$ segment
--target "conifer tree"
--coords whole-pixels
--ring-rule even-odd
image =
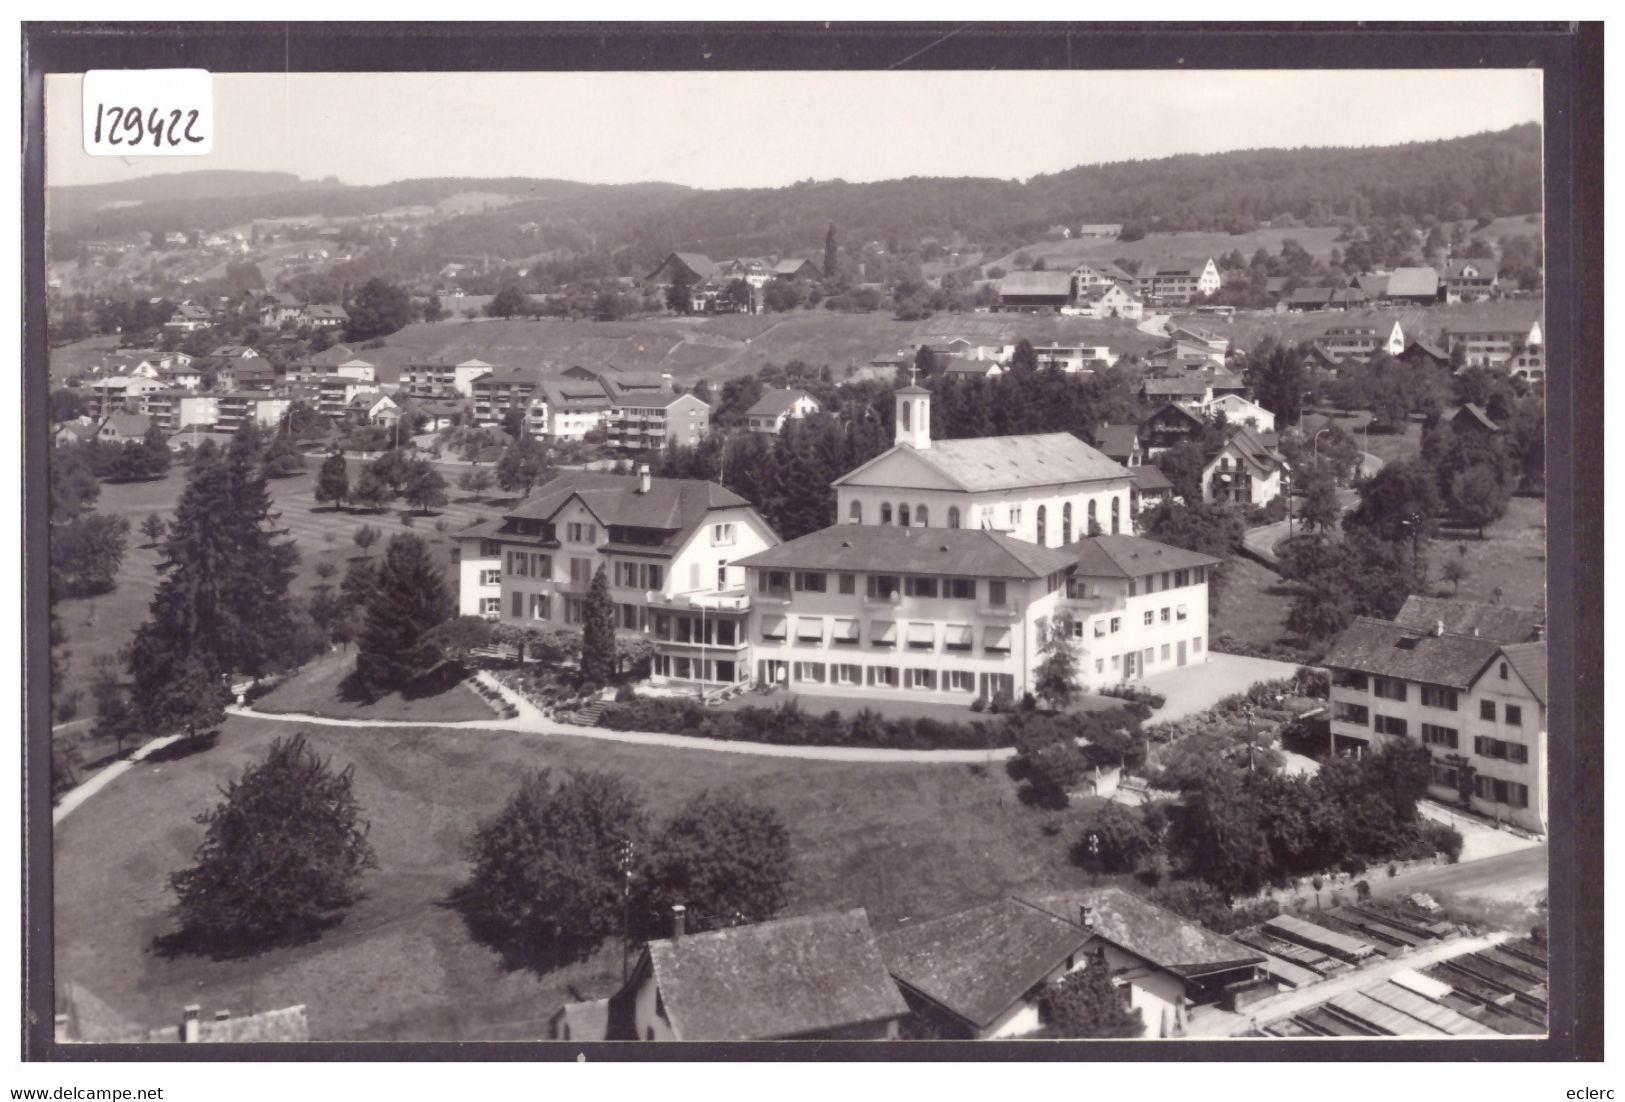
[[[330,504],[341,507],[349,495],[349,486],[346,460],[342,452],[334,451],[323,463],[319,471],[314,493],[315,499],[319,504]]]
[[[443,656],[430,637],[430,632],[454,613],[444,574],[421,538],[405,533],[391,538],[376,576],[366,593],[366,619],[358,640],[358,657],[351,686],[363,697],[374,699],[394,690],[406,688],[436,669]]]
[[[610,598],[606,570],[601,564],[595,573],[585,601],[580,669],[583,682],[592,685],[607,685],[612,678],[615,667],[615,608]]]

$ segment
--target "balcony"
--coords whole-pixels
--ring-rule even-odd
[[[976,614],[981,617],[993,619],[1016,619],[1022,615],[1022,608],[1013,602],[1007,602],[997,605],[979,601],[976,608]]]

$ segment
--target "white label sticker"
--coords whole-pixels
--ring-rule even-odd
[[[92,156],[194,156],[207,154],[212,150],[213,130],[212,82],[208,71],[195,69],[158,69],[150,70],[91,70],[83,78],[83,113],[84,149]]]

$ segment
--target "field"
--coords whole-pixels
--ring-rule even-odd
[[[1336,425],[1353,436],[1358,446],[1386,463],[1395,462],[1419,456],[1421,451],[1422,422],[1414,419],[1407,422],[1404,433],[1368,433],[1361,431],[1372,419],[1371,412],[1362,410],[1351,411],[1346,415],[1340,411],[1322,410],[1313,412],[1305,411],[1301,424],[1301,434],[1308,440],[1323,427]]]
[[[1469,572],[1460,585],[1459,596],[1465,600],[1482,601],[1518,607],[1545,608],[1546,544],[1546,510],[1543,498],[1513,497],[1503,518],[1488,527],[1481,541],[1475,532],[1444,531],[1427,549],[1430,567],[1429,576],[1440,595],[1451,595],[1451,587],[1439,578],[1443,564],[1460,555]]]
[[[985,267],[1001,266],[1008,270],[1031,266],[1018,264],[1015,257],[1023,253],[1033,260],[1043,257],[1051,269],[1066,267],[1086,260],[1113,261],[1119,258],[1139,260],[1166,260],[1216,258],[1237,249],[1249,260],[1260,247],[1277,256],[1285,239],[1294,239],[1313,256],[1323,260],[1328,258],[1341,230],[1333,226],[1284,229],[1262,229],[1249,233],[1236,235],[1220,232],[1189,232],[1153,234],[1131,243],[1112,239],[1078,239],[1034,242],[986,263]]]
[[[176,464],[164,480],[147,483],[103,484],[96,511],[128,517],[131,527],[129,545],[118,578],[117,588],[108,595],[59,602],[58,613],[71,655],[63,690],[82,690],[81,715],[89,709],[88,687],[99,663],[114,661],[145,617],[158,581],[158,549],[146,546],[138,525],[152,512],[168,518],[184,489],[186,469]],[[302,596],[320,581],[317,564],[330,561],[337,568],[331,584],[341,581],[349,559],[360,554],[351,537],[364,523],[379,528],[383,541],[404,530],[396,513],[353,513],[315,506],[313,490],[318,459],[307,457],[307,471],[291,478],[269,482],[281,523],[300,547],[301,559],[292,591]],[[478,518],[496,514],[502,502],[489,498],[477,505],[453,487],[452,503],[435,515],[414,518],[412,531],[426,539],[439,560],[449,566],[452,542],[435,527],[443,519],[450,534]],[[440,469],[452,486],[466,467],[447,465]],[[361,464],[351,460],[350,479],[358,477]],[[370,552],[376,557],[382,553],[382,542]],[[456,585],[454,574],[447,581]]]
[[[618,771],[638,784],[657,818],[700,789],[732,786],[778,809],[792,832],[795,868],[788,914],[864,906],[877,930],[951,911],[1024,888],[1081,886],[1086,876],[1065,857],[1077,829],[1065,823],[1079,812],[1037,812],[1018,803],[1013,785],[999,766],[826,764],[503,732],[312,727],[309,741],[338,768],[354,764],[358,800],[368,817],[380,867],[367,875],[364,898],[339,926],[309,945],[231,961],[157,955],[152,940],[171,929],[165,878],[188,863],[202,832],[192,817],[218,800],[218,788],[295,725],[233,717],[215,748],[177,761],[139,765],[60,824],[55,837],[56,982],[79,981],[123,1016],[148,1024],[170,1022],[188,1002],[239,1014],[301,1003],[309,1006],[312,1040],[533,1039],[543,1036],[545,1018],[572,997],[598,997],[619,986],[619,949],[611,944],[588,962],[544,974],[505,970],[497,954],[472,940],[446,898],[466,875],[462,845],[477,822],[497,812],[527,767]]]
[[[107,353],[119,348],[119,338],[115,336],[98,336],[52,348],[49,353],[49,372],[52,385],[63,385],[69,377],[86,371],[90,366],[101,362]]]
[[[1278,646],[1288,637],[1286,622],[1292,598],[1290,586],[1268,568],[1250,559],[1237,555],[1231,558],[1226,569],[1226,582],[1217,613],[1211,616],[1210,633],[1215,643],[1227,632],[1240,643],[1263,648]]]
[[[1150,351],[1160,343],[1125,321],[1018,314],[943,315],[916,322],[897,321],[888,313],[840,314],[824,310],[800,310],[784,314],[715,316],[700,318],[660,317],[613,322],[556,319],[467,321],[460,319],[409,326],[361,354],[381,367],[381,380],[391,383],[405,364],[426,359],[453,361],[476,358],[501,366],[557,371],[575,364],[605,361],[630,370],[670,372],[676,381],[690,384],[702,378],[714,383],[754,371],[766,363],[784,364],[796,359],[816,367],[828,365],[837,380],[874,358],[929,338],[963,335],[975,339],[1105,343],[1121,354]]]
[[[354,668],[355,651],[348,648],[318,658],[254,702],[254,707],[264,712],[313,714],[335,718],[390,721],[407,720],[432,724],[442,722],[488,720],[495,716],[493,709],[464,684],[453,684],[438,691],[406,698],[399,693],[391,693],[374,702],[367,703],[347,698],[341,691],[341,683]]]
[[[1187,319],[1231,339],[1232,347],[1251,348],[1266,337],[1293,343],[1317,337],[1333,326],[1371,326],[1385,331],[1398,321],[1407,339],[1437,340],[1442,329],[1473,324],[1529,324],[1543,316],[1543,300],[1534,299],[1476,303],[1443,304],[1430,307],[1385,308],[1343,312],[1334,311],[1276,313],[1272,311],[1240,312],[1229,323],[1221,318],[1203,316]]]

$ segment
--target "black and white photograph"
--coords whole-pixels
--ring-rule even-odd
[[[43,216],[25,380],[29,526],[45,585],[29,588],[29,833],[47,1060],[107,1045],[163,1062],[215,1044],[248,1061],[290,1045],[531,1043],[544,1059],[610,1042],[787,1043],[860,1061],[945,1041],[1021,1059],[1053,1042],[1137,1041],[1134,1059],[1172,1058],[1186,1041],[1403,1059],[1390,1045],[1546,1042],[1585,962],[1572,872],[1584,768],[1571,662],[1575,543],[1568,534],[1571,395],[1602,359],[1575,339],[1571,166],[1551,163],[1551,69],[1525,64],[1271,67],[922,67],[941,29],[897,45],[896,68],[798,68],[792,52],[722,70],[683,66],[430,70],[363,59],[337,71],[165,61],[43,73]]]

